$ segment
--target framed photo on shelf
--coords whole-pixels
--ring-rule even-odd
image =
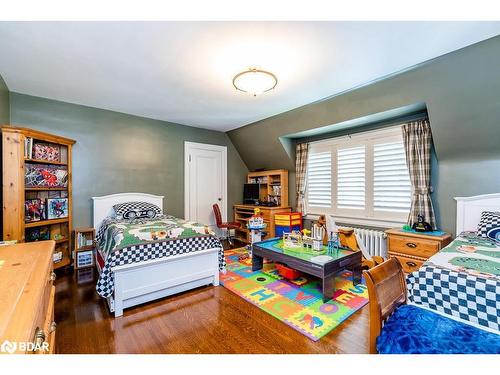
[[[47,219],[45,202],[43,200],[36,198],[38,199],[25,199],[25,222],[31,222],[43,220]]]
[[[87,251],[81,251],[77,252],[76,257],[76,267],[77,269],[86,267],[90,267],[94,266],[94,261],[93,250],[89,250]]]
[[[61,250],[56,250],[53,255],[53,261],[54,263],[58,263],[58,262],[62,261],[63,257],[63,251]]]
[[[64,218],[68,217],[68,198],[47,198],[47,219],[55,219]]]

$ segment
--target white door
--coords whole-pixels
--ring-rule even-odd
[[[223,220],[226,220],[227,214],[227,150],[225,146],[221,146],[189,142],[185,142],[185,215],[186,219],[209,225],[216,230],[216,224],[212,206],[215,202],[219,205],[222,215]]]

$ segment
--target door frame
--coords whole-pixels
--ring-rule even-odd
[[[185,141],[184,144],[184,216],[186,220],[190,220],[189,216],[190,198],[190,188],[189,190],[190,182],[190,153],[192,148],[200,148],[212,151],[222,151],[222,169],[221,173],[222,177],[222,202],[219,202],[223,221],[227,221],[227,202],[228,198],[227,193],[227,146],[225,146]]]

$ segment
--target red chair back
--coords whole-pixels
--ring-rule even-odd
[[[213,204],[213,209],[216,221],[217,227],[219,227],[220,228],[222,224],[222,218],[220,209],[218,205],[219,204]]]

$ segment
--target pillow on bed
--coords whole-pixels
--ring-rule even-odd
[[[153,218],[162,213],[161,208],[151,203],[143,202],[126,202],[124,203],[117,204],[113,206],[117,220],[118,219],[125,219],[148,218]]]
[[[483,211],[481,215],[480,221],[478,225],[478,229],[477,234],[480,236],[490,238],[496,240],[500,240],[500,212]]]

